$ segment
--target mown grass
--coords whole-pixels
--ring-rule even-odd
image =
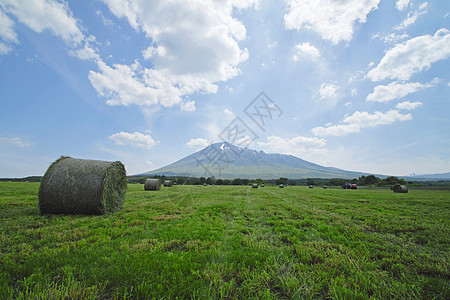
[[[129,185],[123,210],[114,214],[101,216],[70,216],[56,215],[40,216],[37,204],[38,183],[0,183],[0,299],[145,299],[149,298],[230,299],[369,299],[415,298],[422,299],[449,299],[449,221],[450,191],[411,191],[407,194],[395,194],[388,190],[350,190],[297,187],[286,188],[268,187],[255,189],[245,186],[176,186],[158,191],[144,191],[143,185]]]

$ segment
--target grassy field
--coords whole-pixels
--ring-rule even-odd
[[[176,186],[155,192],[144,191],[143,185],[129,184],[123,211],[103,216],[40,216],[37,206],[38,183],[0,183],[0,299],[142,299],[146,298],[165,299],[183,298],[196,299],[300,299],[318,298],[339,299],[450,299],[449,254],[450,191],[413,191],[406,194],[396,194],[389,190],[352,190],[293,187],[286,188],[268,187],[255,189],[245,186]]]

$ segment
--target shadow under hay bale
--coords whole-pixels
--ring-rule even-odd
[[[397,184],[398,185],[394,185],[392,189],[394,192],[395,193],[408,193],[408,188],[406,186]]]
[[[160,190],[160,183],[159,179],[146,179],[145,181],[144,190]]]
[[[42,179],[39,190],[39,208],[41,214],[75,214],[96,215],[116,212],[122,208],[127,186],[127,181],[125,167],[120,161],[112,162],[95,160],[75,159],[63,156],[50,165]]]

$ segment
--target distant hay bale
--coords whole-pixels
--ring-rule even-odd
[[[203,186],[207,186],[208,184],[207,183],[203,183]]]
[[[323,187],[323,189],[327,189],[328,188],[325,184]]]
[[[39,190],[39,208],[41,214],[78,214],[95,215],[115,212],[122,209],[127,186],[126,170],[120,161],[112,162],[95,160],[75,159],[63,156],[50,165],[42,179]]]
[[[280,183],[279,188],[284,188],[284,186],[285,185],[281,184]]]
[[[258,184],[254,183],[253,185],[252,183],[252,188],[258,188]]]
[[[145,181],[144,190],[153,190],[155,191],[160,190],[160,183],[159,179],[146,179]]]
[[[171,187],[173,184],[172,180],[165,180],[163,184],[164,184],[164,187]]]
[[[310,187],[312,190],[313,186],[314,185],[309,185],[309,189]]]
[[[261,187],[264,187],[264,184],[261,184]]]
[[[406,186],[397,184],[392,187],[394,188],[392,188],[395,193],[408,193],[408,188]]]

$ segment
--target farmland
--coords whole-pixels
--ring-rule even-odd
[[[393,298],[450,299],[449,259],[450,253],[450,191],[413,190],[406,194],[396,194],[389,190],[351,190],[298,187],[268,187],[253,189],[249,186],[175,186],[157,191],[144,191],[143,185],[129,184],[123,210],[110,215],[88,216],[39,215],[37,194],[40,183],[16,183],[0,182],[0,299],[79,299],[141,299],[145,298],[238,299],[308,299],[313,298],[388,299]]]

